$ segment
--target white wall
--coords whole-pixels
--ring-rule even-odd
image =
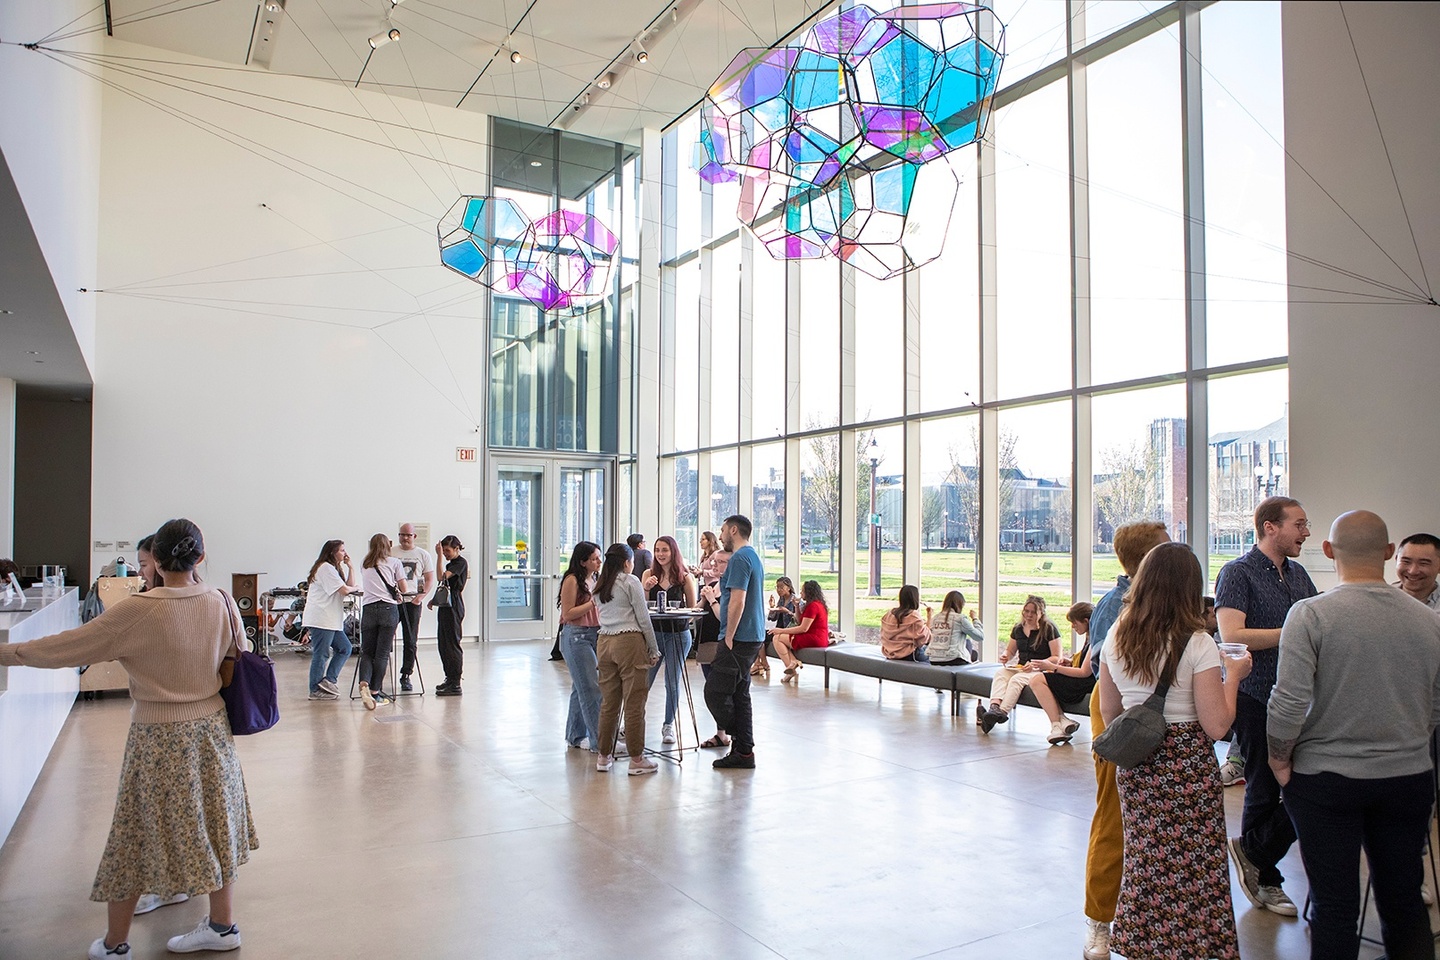
[[[1388,160],[1337,4],[1284,3],[1285,145],[1293,158],[1287,167],[1287,226],[1290,250],[1290,440],[1293,494],[1304,502],[1316,531],[1302,558],[1311,572],[1332,570],[1318,550],[1329,525],[1340,512],[1358,508],[1373,509],[1387,520],[1394,540],[1417,531],[1440,533],[1440,502],[1435,485],[1440,469],[1434,401],[1440,370],[1440,306],[1365,302],[1368,298],[1325,293],[1316,287],[1376,294],[1380,289],[1295,259],[1295,253],[1396,285],[1410,287],[1400,268],[1421,282],[1421,265],[1440,288],[1440,200],[1435,162],[1440,153],[1440,73],[1435,70],[1435,43],[1440,34],[1440,4],[1348,4],[1349,24],[1389,152]],[[1332,574],[1316,577],[1322,586],[1334,580]]]
[[[93,374],[95,363],[95,297],[77,291],[95,286],[100,165],[101,85],[47,54],[13,45],[38,41],[73,19],[78,26],[104,20],[90,0],[20,0],[0,4],[0,36],[10,44],[0,48],[0,150],[5,156],[80,347]],[[95,33],[53,43],[54,47],[90,53],[99,48],[103,34]]]
[[[481,288],[439,267],[434,224],[461,192],[483,193],[482,177],[430,160],[431,155],[480,172],[485,164],[485,117],[319,83],[231,71],[222,81],[250,92],[225,97],[352,134],[344,136],[127,78],[123,82],[193,117],[189,123],[113,90],[105,93],[100,245],[103,286],[98,320],[94,426],[93,539],[136,539],[170,517],[188,515],[206,531],[209,579],[228,585],[231,572],[266,572],[262,587],[291,585],[303,578],[324,540],[340,536],[358,556],[373,532],[394,534],[401,521],[429,522],[436,538],[455,533],[477,567],[483,487],[478,465],[456,463],[456,446],[481,446],[488,328],[481,316]],[[483,617],[472,578],[465,633],[476,635]],[[260,93],[324,107],[340,115],[258,99]],[[211,122],[249,150],[198,128]],[[424,131],[380,127],[368,114]],[[212,82],[217,75],[195,68],[189,75]],[[422,629],[433,636],[433,614]]]

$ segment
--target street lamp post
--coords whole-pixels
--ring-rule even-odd
[[[1254,471],[1257,487],[1257,493],[1263,492],[1266,498],[1277,491],[1284,473],[1284,468],[1276,463],[1268,473],[1264,466],[1255,466]]]
[[[880,527],[877,509],[877,473],[879,458],[879,445],[873,435],[868,448],[870,466],[869,501],[869,556],[870,564],[869,597],[881,597],[880,576]]]

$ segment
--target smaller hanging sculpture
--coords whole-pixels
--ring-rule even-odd
[[[613,233],[593,215],[560,209],[532,222],[510,199],[484,196],[461,196],[441,220],[437,228],[441,262],[446,268],[501,293],[523,296],[542,310],[560,310],[583,307],[604,298],[609,293],[612,268],[620,242]]]
[[[983,137],[1003,58],[1003,29],[989,42],[981,18],[994,18],[991,9],[966,2],[897,7],[880,14],[861,4],[819,22],[791,46],[743,49],[711,86],[701,110],[695,168],[707,182],[741,182],[737,215],[776,259],[836,257],[877,278],[886,279],[936,259],[942,251],[959,182],[944,155]]]

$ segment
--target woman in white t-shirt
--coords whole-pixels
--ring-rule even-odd
[[[377,533],[370,538],[368,551],[363,563],[362,585],[364,594],[361,621],[361,654],[359,668],[359,693],[366,709],[374,711],[377,700],[383,702],[391,700],[383,691],[383,683],[399,621],[399,604],[413,586],[405,579],[405,571],[400,561],[390,555],[392,544],[386,535]]]
[[[352,651],[352,645],[344,630],[344,597],[361,589],[356,581],[356,572],[342,540],[327,540],[309,574],[301,625],[311,632],[311,660],[309,676],[309,700],[337,700],[339,695],[338,680],[341,669]]]
[[[1131,960],[1170,960],[1179,956],[1239,960],[1226,851],[1226,824],[1222,790],[1214,757],[1214,741],[1224,737],[1233,722],[1239,682],[1250,672],[1250,655],[1225,659],[1224,668],[1213,639],[1206,633],[1202,599],[1205,584],[1199,561],[1186,544],[1165,542],[1148,552],[1133,580],[1121,614],[1102,649],[1099,680],[1101,715],[1108,726],[1124,711],[1144,702],[1162,682],[1170,682],[1164,705],[1168,733],[1154,754],[1132,769],[1117,771],[1125,845],[1125,865],[1111,943],[1113,949]]]

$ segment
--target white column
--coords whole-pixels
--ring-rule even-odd
[[[673,363],[662,363],[662,299],[674,300],[673,278],[668,272],[662,281],[660,265],[663,230],[661,218],[662,175],[661,133],[649,128],[642,135],[642,181],[640,193],[639,292],[636,303],[636,334],[638,345],[638,389],[635,444],[636,462],[633,485],[634,507],[634,529],[646,531],[658,530],[662,514],[673,518],[673,476],[668,486],[661,486],[658,456],[664,443],[673,438],[672,405],[660,399],[674,395],[664,388],[673,386]],[[626,534],[616,529],[617,537]]]

